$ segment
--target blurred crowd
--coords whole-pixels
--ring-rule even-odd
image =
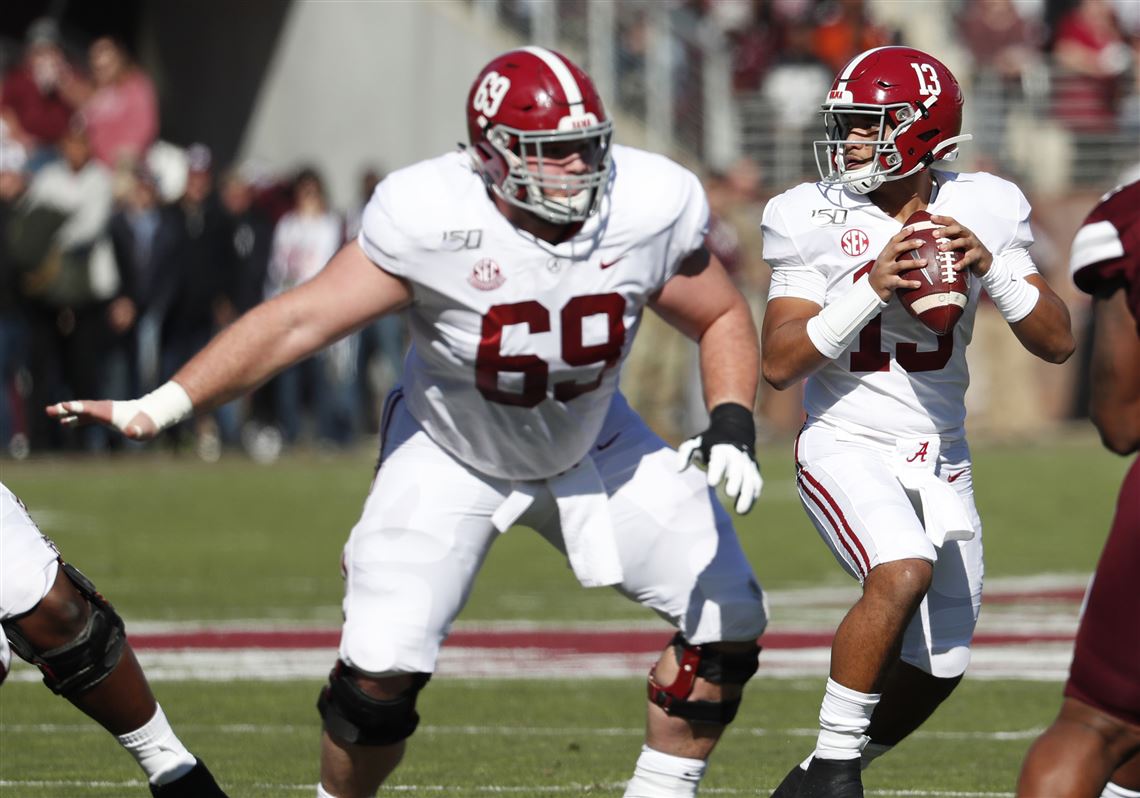
[[[738,93],[761,91],[780,98],[780,105],[810,118],[834,76],[851,57],[871,47],[907,43],[922,47],[926,37],[941,39],[940,56],[953,60],[943,52],[949,48],[964,49],[969,73],[958,76],[966,83],[994,80],[1015,91],[1033,91],[1035,84],[1047,79],[1042,70],[1048,68],[1053,78],[1050,104],[1057,119],[1075,131],[1104,131],[1140,123],[1127,100],[1134,96],[1140,71],[1140,5],[1134,0],[958,0],[946,3],[893,3],[868,0],[684,0],[678,12],[692,17],[691,29],[705,19],[724,32],[731,44],[734,88]],[[635,47],[626,49],[620,63],[637,65],[637,35],[625,37]]]
[[[224,326],[257,303],[312,277],[357,230],[361,209],[381,176],[377,168],[362,169],[358,208],[344,216],[331,210],[320,171],[309,166],[280,177],[253,163],[218,165],[202,143],[181,148],[162,141],[154,83],[114,38],[95,38],[83,59],[71,57],[53,20],[42,18],[28,27],[21,59],[6,72],[0,91],[0,443],[10,456],[25,457],[30,451],[121,448],[132,445],[99,429],[62,430],[42,414],[44,404],[72,398],[132,398],[159,386]],[[242,447],[255,458],[271,460],[286,446],[304,440],[328,447],[345,446],[376,425],[377,398],[398,378],[404,347],[403,326],[399,318],[378,323],[279,376],[258,392],[171,432],[170,445],[194,449],[203,459],[216,460],[226,447]]]
[[[220,165],[204,144],[163,142],[154,81],[118,40],[102,36],[78,51],[49,18],[32,23],[0,86],[0,451],[19,458],[33,450],[130,448],[134,445],[96,429],[62,430],[42,416],[43,405],[73,397],[136,397],[162,383],[218,330],[261,300],[311,278],[358,229],[361,209],[383,173],[363,166],[355,206],[340,214],[331,207],[319,169],[308,165],[282,175],[255,161]],[[761,258],[759,222],[765,200],[786,187],[787,179],[816,179],[810,143],[818,123],[817,108],[837,69],[863,48],[898,42],[957,54],[970,108],[980,96],[1046,99],[1052,122],[1088,145],[1079,151],[1106,163],[1099,136],[1140,138],[1140,106],[1136,105],[1140,4],[1134,0],[961,0],[951,3],[838,0],[680,0],[670,6],[682,32],[714,24],[731,44],[732,77],[738,96],[765,96],[772,124],[802,130],[809,141],[751,149],[729,164],[703,170],[713,218],[708,243],[733,275],[761,323],[769,273]],[[213,460],[229,447],[266,461],[296,442],[340,448],[375,430],[381,397],[398,378],[407,340],[403,318],[387,318],[278,377],[254,394],[171,432],[168,444]],[[1067,290],[1067,242],[1095,198],[1121,175],[1108,174],[1086,194],[1061,192],[1041,201],[1001,144],[1015,126],[1011,101],[981,106],[1004,111],[975,113],[967,125],[976,138],[968,168],[988,169],[1021,181],[1038,211],[1035,260],[1072,308],[1080,332],[1084,299]],[[1009,336],[998,330],[973,364],[973,419],[1014,417],[1026,427],[1071,416],[1082,400],[1074,395],[1080,359],[1061,378],[1039,375],[1000,345]],[[694,346],[662,329],[651,347],[635,348],[622,385],[633,404],[666,438],[677,439],[705,423]],[[617,6],[618,108],[636,111],[639,84],[629,79],[644,71],[651,3],[630,0]],[[762,388],[758,420],[762,436],[792,434],[802,420],[798,393]],[[1056,173],[1060,159],[1049,147],[1044,125],[1035,124],[1033,152],[1038,173]],[[524,22],[534,0],[500,0],[500,11]],[[979,326],[994,321],[987,309],[979,314]],[[1003,417],[1002,401],[1020,405]]]
[[[1028,137],[1049,150],[1057,177],[1051,188],[1073,179],[1103,180],[1116,157],[1106,157],[1105,148],[1120,149],[1120,141],[1140,137],[1140,4],[1134,0],[951,0],[944,2],[881,0],[677,0],[672,5],[667,59],[672,64],[674,117],[679,139],[700,156],[706,115],[700,69],[710,30],[729,52],[732,85],[745,121],[762,131],[742,144],[785,184],[815,173],[810,142],[818,125],[817,106],[837,73],[852,56],[875,46],[906,44],[934,52],[953,69],[969,94],[967,111],[981,151],[1010,169],[1029,169],[1022,143]],[[655,18],[662,6],[637,0],[619,0],[617,7],[617,95],[622,109],[643,116],[650,79]],[[520,9],[534,9],[535,0],[500,0],[506,21],[526,20]],[[791,134],[793,143],[784,151],[778,145]],[[751,107],[760,118],[748,120]]]

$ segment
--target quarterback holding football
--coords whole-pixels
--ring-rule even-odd
[[[809,517],[838,562],[864,589],[836,632],[815,751],[776,789],[778,798],[862,797],[861,769],[920,725],[957,684],[967,667],[982,591],[982,527],[973,500],[970,456],[964,434],[967,357],[980,292],[984,290],[1027,350],[1048,362],[1062,363],[1075,349],[1067,308],[1038,273],[1030,257],[1029,203],[1015,184],[989,174],[940,171],[935,163],[953,159],[968,136],[961,133],[963,98],[958,82],[942,62],[914,48],[891,46],[864,51],[840,70],[821,108],[827,137],[814,143],[821,181],[792,188],[767,204],[763,215],[764,257],[773,272],[762,338],[762,375],[778,389],[805,379],[806,423],[794,447],[798,492]]]
[[[761,490],[752,411],[759,379],[759,344],[748,306],[704,243],[710,209],[697,176],[664,157],[612,144],[612,123],[589,76],[561,54],[535,46],[502,54],[481,69],[467,96],[468,147],[395,171],[379,184],[363,214],[361,233],[314,278],[250,311],[215,339],[157,392],[130,402],[65,402],[48,410],[65,423],[99,420],[135,437],[146,437],[186,416],[219,405],[383,314],[407,307],[412,341],[402,379],[383,407],[379,469],[344,551],[345,617],[338,659],[318,702],[324,726],[318,796],[371,797],[399,762],[419,720],[415,704],[492,543],[516,523],[531,527],[563,554],[585,586],[611,585],[668,621],[677,630],[648,678],[647,735],[626,798],[694,797],[714,745],[735,715],[744,685],[757,669],[758,639],[766,624],[763,595],[712,487],[722,482],[738,513],[747,512]],[[619,371],[647,306],[698,342],[710,426],[675,452],[649,430],[618,392]],[[579,696],[551,693],[553,702],[577,701],[590,694],[588,678]],[[687,466],[692,458],[707,464],[707,475]]]

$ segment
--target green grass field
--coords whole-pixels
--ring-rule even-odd
[[[116,458],[0,463],[0,478],[24,499],[47,534],[110,597],[128,621],[251,620],[337,623],[341,590],[338,556],[370,482],[372,453],[363,451],[331,457],[298,454],[266,467],[232,456],[215,465],[151,453]],[[642,679],[526,681],[436,679],[420,698],[423,721],[391,790],[414,795],[620,795],[640,744],[644,697]],[[1082,433],[1046,444],[1014,447],[975,446],[975,485],[986,530],[988,576],[1091,572],[1107,531],[1126,461],[1104,452],[1091,434]],[[310,795],[316,779],[317,680],[289,682],[160,682],[155,689],[185,742],[206,759],[235,796]],[[880,762],[865,777],[868,795],[999,795],[1011,793],[1018,765],[1033,736],[1057,711],[1060,684],[968,679],[923,731]],[[108,735],[37,683],[17,682],[0,688],[0,793],[15,797],[145,795],[140,773]],[[515,529],[496,545],[461,621],[646,620],[646,612],[606,590],[580,590],[562,559],[535,535]],[[749,688],[741,714],[717,753],[702,795],[763,795],[812,747],[822,679],[764,679],[762,671]],[[789,446],[761,451],[767,485],[760,506],[738,526],[755,570],[769,589],[843,584],[847,581],[810,528],[793,489]]]

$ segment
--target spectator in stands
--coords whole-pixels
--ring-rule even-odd
[[[1126,42],[1117,23],[1112,6],[1107,0],[1082,0],[1058,21],[1053,38],[1052,58],[1060,71],[1055,84],[1054,101],[1055,115],[1066,126],[1079,133],[1105,133],[1117,128],[1117,113],[1124,83],[1134,65],[1133,52]]]
[[[286,442],[295,443],[300,436],[303,398],[307,395],[314,400],[317,419],[317,436],[323,443],[347,444],[355,432],[357,408],[354,388],[358,337],[348,336],[309,360],[292,367],[279,375],[276,382],[277,413]],[[344,242],[344,226],[342,220],[329,209],[322,176],[314,169],[305,167],[296,176],[293,187],[294,207],[279,220],[274,233],[265,296],[272,297],[309,280],[321,271]]]
[[[977,72],[992,74],[1004,81],[1020,82],[1025,72],[1039,62],[1039,48],[1041,44],[1041,30],[1034,20],[1021,16],[1011,0],[968,0],[962,7],[957,19],[958,30],[961,42],[970,52]]]
[[[362,418],[370,434],[378,431],[383,399],[400,379],[407,342],[406,319],[403,312],[380,317],[360,332],[358,362],[358,394],[362,408]],[[359,207],[350,214],[346,227],[348,240],[356,239],[360,231],[363,211],[383,176],[383,170],[371,166],[361,173]]]
[[[18,267],[26,271],[21,283],[31,334],[30,364],[32,380],[31,405],[36,406],[54,395],[87,395],[92,390],[105,390],[102,360],[116,332],[108,304],[115,298],[121,285],[107,229],[112,210],[111,177],[107,169],[92,157],[86,129],[76,119],[59,143],[63,159],[46,165],[36,174],[9,230],[9,252]],[[62,444],[58,426],[42,424],[35,413],[31,416],[32,448]],[[87,430],[83,439],[87,448],[100,448],[107,438]]]
[[[793,182],[815,172],[815,166],[809,141],[818,129],[820,98],[825,97],[830,87],[834,73],[813,51],[814,28],[805,18],[791,22],[787,27],[785,42],[762,87],[762,93],[775,118],[775,127],[779,137],[771,153],[775,161],[765,166],[784,183]],[[804,138],[807,130],[813,132],[810,137]]]
[[[645,110],[646,80],[646,64],[648,51],[649,27],[649,16],[645,8],[635,8],[630,15],[619,19],[618,26],[617,53],[617,91],[620,105],[642,115]]]
[[[256,167],[248,163],[242,166],[233,166],[224,172],[219,182],[219,197],[228,221],[230,244],[227,299],[222,307],[224,318],[218,320],[228,323],[263,300],[273,233],[273,224],[269,217],[255,202],[255,184],[258,180]],[[272,419],[272,392],[260,389],[249,397],[241,433],[243,445],[258,460],[269,461],[276,458],[281,448],[280,432],[269,423]]]
[[[139,165],[131,176],[123,205],[111,218],[110,234],[127,295],[134,307],[136,322],[128,332],[128,345],[132,351],[129,379],[131,393],[147,392],[157,386],[160,375],[160,330],[166,307],[171,298],[163,290],[172,290],[176,282],[163,273],[175,263],[181,240],[175,212],[164,212],[161,206],[156,177],[145,165]]]
[[[27,453],[26,411],[20,398],[16,383],[17,372],[27,364],[26,342],[27,337],[19,284],[21,275],[12,256],[7,250],[7,234],[8,224],[27,187],[26,156],[23,146],[3,135],[0,139],[0,449],[18,457]],[[0,121],[0,133],[3,125]]]
[[[75,81],[74,72],[63,52],[58,27],[52,18],[41,18],[32,23],[26,33],[23,59],[5,75],[0,92],[0,115],[7,127],[6,138],[22,145],[27,153],[29,171],[35,171],[38,167],[57,156],[56,146],[66,132],[75,107],[67,88]]]
[[[76,94],[82,99],[81,109],[89,127],[92,149],[96,158],[112,168],[124,161],[132,165],[142,157],[158,135],[158,108],[154,86],[150,77],[133,62],[122,43],[106,35],[94,41],[89,50],[89,60],[92,82],[83,84]]]
[[[740,24],[726,29],[725,33],[731,44],[733,87],[736,92],[751,92],[760,88],[775,56],[781,52],[781,19],[774,9],[774,4],[767,2],[756,2],[751,5],[747,24]]]
[[[833,0],[821,5],[818,21],[814,28],[813,45],[816,56],[825,63],[832,74],[837,74],[846,63],[857,54],[868,49],[891,44],[895,36],[872,20],[863,0]]]
[[[188,173],[183,197],[170,210],[173,215],[177,238],[173,259],[164,269],[165,284],[161,290],[169,297],[162,323],[162,372],[164,380],[183,362],[201,349],[226,321],[227,290],[232,248],[229,221],[213,194],[212,154],[205,145],[195,144],[187,149]],[[231,403],[222,407],[210,417],[198,420],[195,435],[197,452],[205,460],[216,460],[220,453],[220,446],[234,444],[238,439],[240,423],[237,404]]]
[[[1042,74],[1043,64],[1041,56],[1042,30],[1035,20],[1021,16],[1011,0],[970,0],[962,6],[956,21],[960,41],[969,51],[973,60],[973,83],[975,102],[986,111],[976,115],[974,127],[976,140],[980,151],[988,156],[1002,152],[1007,131],[1006,117],[1011,107],[1024,97],[1026,87],[1038,84],[1030,78]]]
[[[262,301],[267,274],[273,230],[273,226],[262,210],[254,204],[254,187],[250,175],[240,167],[232,167],[224,173],[219,183],[219,193],[222,206],[229,218],[233,264],[228,295],[232,300],[233,310],[238,316]]]

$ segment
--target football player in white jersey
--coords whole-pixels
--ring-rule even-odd
[[[762,593],[712,487],[722,482],[738,513],[747,512],[761,490],[751,411],[759,378],[759,346],[746,303],[703,243],[710,211],[697,177],[664,157],[611,144],[612,125],[590,78],[563,55],[531,46],[498,56],[479,73],[467,97],[470,147],[396,171],[381,183],[364,212],[361,233],[312,280],[259,306],[231,326],[156,392],[133,402],[66,402],[47,411],[65,423],[100,421],[142,439],[193,412],[204,412],[260,384],[273,374],[383,314],[407,307],[412,339],[401,386],[389,395],[383,413],[380,463],[362,513],[344,549],[345,615],[339,658],[318,703],[324,721],[319,796],[369,797],[395,768],[419,719],[414,706],[492,542],[516,522],[533,528],[564,554],[583,585],[610,585],[659,614],[678,630],[649,675],[646,741],[625,794],[629,798],[695,795],[712,749],[736,711],[744,685],[757,668],[758,638],[767,623]],[[650,432],[617,391],[619,373],[646,305],[700,343],[703,386],[711,416],[708,429],[675,452]],[[703,460],[707,475],[686,465]]]
[[[147,777],[151,795],[161,798],[226,798],[205,764],[193,755],[178,738],[154,695],[127,639],[123,620],[87,577],[70,564],[63,561],[57,548],[37,527],[20,499],[0,482],[0,637],[0,683],[8,676],[12,650],[42,671],[44,684],[100,724],[135,758]]]
[[[964,437],[966,358],[980,293],[983,287],[1025,348],[1048,362],[1061,363],[1074,351],[1068,310],[1036,270],[1030,258],[1029,204],[1015,185],[987,173],[957,174],[932,168],[937,160],[953,158],[961,141],[962,95],[955,77],[935,57],[908,47],[883,47],[861,53],[842,69],[822,106],[827,138],[815,143],[822,181],[795,187],[769,202],[763,216],[764,257],[774,271],[762,333],[762,368],[765,379],[779,390],[805,379],[806,422],[795,447],[798,491],[807,513],[839,564],[862,584],[863,593],[836,630],[815,752],[787,775],[775,796],[846,798],[863,795],[859,769],[919,726],[958,683],[968,664],[982,589],[982,530],[973,499],[970,457]],[[910,315],[894,297],[897,288],[920,286],[898,275],[905,267],[895,257],[920,245],[902,225],[917,209],[932,213],[940,248],[965,251],[958,269],[970,269],[968,302],[957,326],[940,337]]]

